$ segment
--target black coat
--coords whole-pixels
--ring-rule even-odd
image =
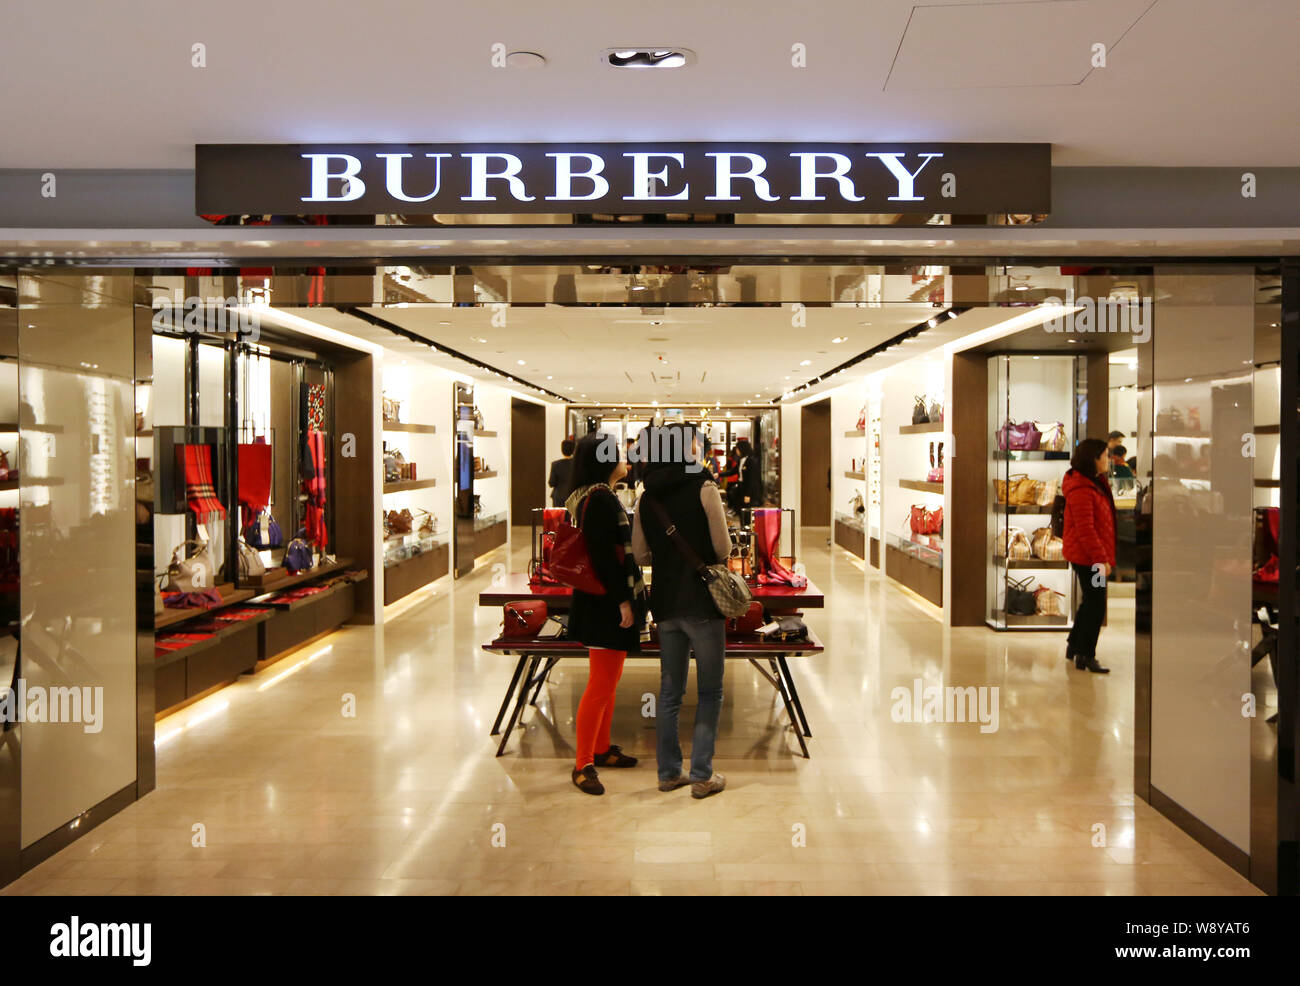
[[[701,502],[701,486],[712,481],[706,471],[691,473],[678,466],[665,466],[648,472],[645,479],[645,489],[637,507],[639,522],[652,558],[650,607],[657,621],[676,618],[693,619],[720,619],[719,612],[697,569],[680,551],[674,539],[668,535],[652,503],[660,505],[699,560],[706,564],[716,564],[724,560],[716,557],[707,517]]]
[[[619,518],[626,515],[622,504],[611,491],[599,487],[589,496],[585,510],[580,513],[582,530],[595,573],[606,590],[605,595],[591,595],[577,590],[573,590],[567,635],[585,646],[631,652],[639,651],[641,629],[645,616],[645,600],[634,598],[628,583],[628,574],[624,562],[624,531]],[[634,619],[631,628],[621,628],[620,603],[633,602]]]
[[[573,460],[570,456],[553,461],[550,465],[548,484],[551,489],[551,503],[553,507],[563,507],[568,493],[572,475]]]

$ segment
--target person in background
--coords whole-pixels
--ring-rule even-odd
[[[582,530],[593,571],[606,591],[600,596],[573,589],[567,635],[589,649],[589,677],[576,714],[576,758],[571,781],[586,794],[599,795],[605,792],[595,767],[631,768],[638,762],[610,742],[616,690],[627,653],[638,651],[646,610],[646,589],[631,547],[631,527],[627,514],[611,487],[628,472],[616,439],[594,432],[579,440],[574,452],[571,488],[564,502],[572,523]]]
[[[624,481],[629,488],[635,489],[637,483],[642,480],[643,464],[641,460],[643,452],[640,446],[640,435],[636,438],[628,438],[626,446],[627,473]]]
[[[728,490],[729,503],[736,513],[761,505],[761,481],[758,460],[748,439],[742,438],[736,442],[736,452],[738,459],[736,479]]]
[[[726,453],[720,476],[721,488],[729,492],[731,487],[739,478],[740,457],[735,445]]]
[[[671,439],[659,445],[660,450],[682,450],[678,460],[659,455],[646,463],[644,490],[634,512],[632,543],[637,562],[652,565],[651,605],[658,627],[661,651],[661,686],[656,719],[659,789],[666,792],[690,784],[693,798],[705,798],[724,790],[726,777],[713,771],[712,763],[723,694],[725,621],[714,604],[709,589],[667,529],[670,524],[704,565],[724,562],[730,553],[730,540],[720,494],[708,471],[699,465],[701,451],[697,433],[692,425],[675,424],[664,427]],[[679,741],[678,722],[692,650],[695,654],[698,698],[693,733],[690,776],[682,775],[683,757]]]
[[[1110,473],[1116,479],[1130,479],[1135,476],[1127,461],[1127,448],[1121,444],[1117,444],[1109,449],[1109,454],[1111,461]]]
[[[1076,448],[1062,483],[1064,499],[1063,555],[1070,563],[1080,586],[1081,598],[1067,642],[1066,660],[1074,660],[1076,668],[1102,674],[1110,672],[1096,660],[1096,648],[1101,626],[1106,616],[1107,594],[1106,581],[1114,572],[1116,561],[1116,509],[1107,476],[1111,460],[1107,442],[1097,439],[1083,439]]]
[[[551,490],[551,506],[556,507],[564,507],[564,498],[571,485],[572,459],[576,443],[571,436],[564,439],[561,444],[561,450],[563,458],[553,461],[550,465],[548,484]]]
[[[1108,433],[1106,443],[1108,452],[1113,453],[1114,449],[1122,443],[1125,437],[1123,432],[1118,430],[1114,430]]]
[[[712,442],[704,432],[697,432],[701,446],[700,462],[713,481],[717,484],[718,478],[718,464],[713,454]]]

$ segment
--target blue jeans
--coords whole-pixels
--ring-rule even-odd
[[[682,772],[683,757],[678,738],[679,714],[686,685],[690,655],[693,648],[696,660],[698,701],[693,732],[690,777],[692,781],[706,781],[713,775],[712,763],[723,694],[725,622],[722,618],[668,619],[658,623],[661,652],[661,684],[657,720],[657,755],[659,780],[676,779]]]

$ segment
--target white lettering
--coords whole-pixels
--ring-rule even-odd
[[[865,156],[878,158],[898,181],[899,195],[889,197],[888,201],[924,201],[924,197],[914,195],[914,181],[931,159],[942,157],[943,153],[924,153],[917,155],[924,159],[915,172],[909,172],[899,161],[902,153],[870,153]]]
[[[649,172],[649,158],[662,158],[673,161],[680,167],[684,167],[684,159],[682,153],[630,152],[623,155],[633,159],[633,195],[622,196],[625,201],[634,201],[654,199],[683,200],[689,197],[689,185],[684,186],[681,192],[675,195],[654,194],[654,190],[651,186],[651,179],[661,182],[666,186],[668,182],[668,167],[666,163],[662,171]]]
[[[300,199],[305,202],[344,202],[356,200],[364,195],[366,186],[358,177],[362,164],[355,156],[344,154],[310,153],[301,155],[311,162],[311,194]],[[339,196],[330,196],[328,183],[332,180],[340,180],[344,182],[343,194]],[[330,159],[338,159],[345,163],[342,172],[330,172]]]
[[[472,201],[491,202],[497,201],[496,197],[487,194],[487,182],[491,179],[507,181],[511,196],[517,201],[525,202],[536,200],[533,196],[527,194],[523,181],[518,177],[523,166],[519,156],[507,153],[485,153],[474,152],[461,154],[471,161],[471,193],[467,196],[461,196],[461,201]],[[488,167],[488,158],[494,158],[504,162],[504,169],[498,172],[489,172]]]
[[[545,198],[549,201],[556,200],[567,201],[600,199],[606,196],[609,190],[609,182],[602,175],[605,165],[603,158],[593,153],[577,152],[579,153],[548,153],[556,162],[556,194]],[[573,181],[576,177],[591,180],[592,190],[590,194],[579,196],[573,191]],[[579,172],[573,172],[573,158],[586,158],[588,170]]]
[[[403,159],[413,156],[409,153],[379,153],[375,156],[386,160],[386,186],[388,194],[395,199],[407,202],[425,202],[435,197],[440,190],[441,159],[452,156],[447,153],[426,153],[424,157],[435,159],[435,178],[433,190],[427,195],[422,197],[408,196],[403,189]]]
[[[791,201],[825,201],[825,196],[816,195],[816,184],[818,179],[834,179],[838,185],[840,197],[846,201],[863,201],[865,196],[856,195],[852,180],[846,176],[852,161],[845,155],[836,153],[816,152],[795,152],[791,156],[800,160],[800,194],[791,197]],[[830,159],[834,165],[833,170],[825,172],[817,171],[817,158]]]
[[[760,155],[748,152],[710,152],[705,155],[716,159],[715,194],[704,198],[711,201],[738,201],[740,196],[733,194],[732,181],[738,179],[747,179],[753,183],[756,196],[765,201],[776,201],[780,198],[771,194],[768,180],[762,176],[768,162]],[[737,173],[733,168],[733,158],[743,158],[748,160],[749,167],[748,171]]]

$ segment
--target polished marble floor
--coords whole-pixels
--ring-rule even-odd
[[[729,777],[725,793],[704,801],[657,790],[653,758],[654,720],[643,716],[644,697],[657,691],[657,664],[630,660],[620,687],[614,741],[644,760],[637,769],[601,772],[609,792],[599,799],[581,794],[569,782],[575,708],[586,676],[578,661],[563,662],[500,760],[488,732],[514,661],[483,654],[478,644],[494,635],[500,613],[476,606],[476,593],[501,571],[521,568],[528,549],[525,530],[454,586],[447,579],[390,609],[385,629],[351,628],[334,635],[158,724],[158,789],[9,886],[8,894],[998,894],[1251,894],[1251,885],[1132,795],[1132,602],[1115,599],[1099,656],[1114,672],[1102,677],[1066,668],[1062,635],[943,629],[933,609],[825,541],[825,531],[805,530],[800,551],[811,577],[827,591],[827,608],[807,615],[827,645],[826,655],[794,664],[813,732],[810,761],[798,756],[773,691],[748,665],[729,664],[716,767]],[[891,691],[922,684],[998,689],[997,731],[982,732],[977,722],[895,722]],[[689,694],[682,727],[687,738],[694,704]]]

